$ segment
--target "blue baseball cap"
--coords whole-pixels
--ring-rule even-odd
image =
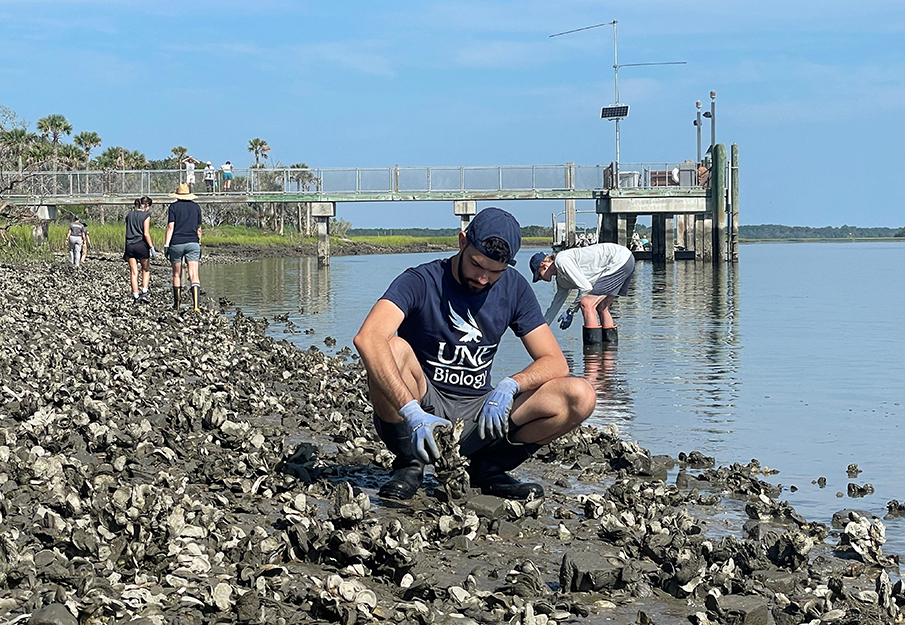
[[[543,261],[548,255],[544,252],[536,252],[531,258],[529,262],[529,267],[533,277],[533,282],[537,282],[541,279],[540,274],[540,266]]]
[[[521,241],[520,226],[514,216],[504,210],[494,207],[489,207],[478,212],[465,231],[467,239],[478,251],[492,259],[514,266],[516,263],[515,256],[520,247]],[[509,246],[509,258],[497,258],[498,254],[490,254],[484,246],[483,242],[492,237],[496,237],[502,240]]]

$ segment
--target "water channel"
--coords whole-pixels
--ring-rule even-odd
[[[809,519],[828,523],[834,511],[851,507],[884,518],[889,499],[905,500],[902,420],[905,413],[905,250],[905,242],[745,244],[736,267],[683,261],[668,266],[639,261],[629,295],[619,299],[613,311],[619,325],[619,346],[595,355],[583,355],[579,322],[567,331],[554,330],[574,373],[594,382],[598,397],[593,423],[616,423],[624,435],[659,455],[699,450],[724,465],[754,459],[781,472],[768,480],[785,486],[782,497]],[[319,268],[314,258],[267,259],[244,264],[203,266],[202,279],[207,290],[230,301],[245,314],[270,319],[269,334],[306,349],[313,345],[330,354],[348,345],[369,310],[395,276],[409,267],[450,253],[333,257],[329,268]],[[522,368],[529,360],[520,342],[508,333],[493,367],[495,381]],[[905,518],[888,518],[886,553],[905,554]],[[846,495],[849,482],[874,486],[874,494],[856,500]],[[551,302],[553,286],[543,282],[533,285],[543,310]],[[529,256],[537,250],[521,250],[516,268],[526,274]],[[845,471],[854,462],[863,472],[852,480]],[[327,337],[336,339],[335,347],[324,344]],[[815,482],[825,476],[823,489]]]

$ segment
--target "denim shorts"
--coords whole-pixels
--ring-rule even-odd
[[[170,245],[169,250],[169,259],[171,263],[179,263],[184,261],[192,262],[196,262],[200,261],[201,255],[201,248],[199,243],[194,242]]]

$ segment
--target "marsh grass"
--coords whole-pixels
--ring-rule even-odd
[[[204,246],[241,246],[251,248],[277,248],[284,247],[288,250],[301,244],[316,242],[316,237],[304,237],[292,232],[282,235],[239,226],[221,226],[217,227],[202,227],[202,241]],[[64,254],[68,252],[68,223],[50,223],[46,245],[35,247],[32,238],[31,225],[13,226],[7,232],[13,244],[0,247],[0,260],[49,259],[55,254]],[[351,236],[343,240],[381,246],[401,251],[427,244],[455,248],[457,244],[457,236],[429,237],[418,237],[399,235],[386,236]],[[123,222],[110,223],[103,225],[89,222],[90,251],[110,253],[121,253],[125,244],[125,226]],[[162,251],[165,235],[165,229],[151,223],[151,237],[158,250]],[[550,247],[549,239],[542,237],[524,237],[522,243],[523,247]],[[334,243],[338,243],[339,239],[333,238]]]
[[[441,237],[416,237],[401,235],[390,235],[386,236],[351,236],[347,238],[352,241],[392,247],[404,248],[420,244],[451,246],[456,245],[457,238],[455,236]]]

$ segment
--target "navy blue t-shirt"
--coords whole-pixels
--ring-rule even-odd
[[[170,241],[170,245],[186,243],[199,243],[198,230],[202,223],[202,217],[199,205],[193,201],[189,200],[178,200],[170,205],[168,211],[168,223],[174,223],[173,233]]]
[[[491,390],[490,370],[502,335],[510,327],[517,337],[522,337],[545,323],[539,304],[526,279],[517,271],[508,268],[492,287],[479,294],[473,294],[454,279],[451,269],[451,259],[442,259],[408,269],[394,280],[382,298],[393,302],[406,315],[396,334],[410,344],[426,376],[437,388],[455,395],[477,396]]]

